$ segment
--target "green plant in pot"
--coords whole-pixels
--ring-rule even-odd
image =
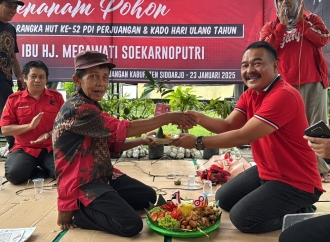
[[[197,99],[202,97],[200,96],[196,96],[196,95],[192,93],[194,92],[193,87],[188,87],[184,89],[183,90],[183,86],[180,85],[174,90],[164,98],[169,99],[169,103],[173,109],[173,110],[178,111],[184,112],[188,110],[197,110],[201,108],[202,106],[201,102]]]
[[[219,96],[218,98],[212,99],[210,100],[208,104],[204,106],[204,111],[209,113],[213,113],[213,117],[215,117],[215,115],[219,116],[223,119],[227,118],[229,114],[233,111],[234,107],[235,104],[231,101],[226,101],[228,100],[221,101]],[[214,155],[219,155],[219,148],[205,148],[203,152],[203,159],[209,159]]]
[[[149,82],[144,85],[144,90],[141,95],[139,99],[143,99],[147,97],[152,91],[156,91],[156,93],[159,93],[161,97],[161,102],[163,102],[163,96],[167,94],[173,92],[173,90],[166,84],[170,81],[169,80],[159,79],[155,80],[151,74],[147,71],[145,71],[145,74],[149,81]],[[164,155],[164,146],[165,145],[161,144],[160,145],[154,146],[155,147],[149,146],[149,159],[159,159],[163,157]],[[159,127],[159,128],[156,134],[156,138],[165,138],[165,136],[162,127]]]
[[[164,98],[169,99],[169,104],[170,104],[173,111],[179,111],[184,112],[188,110],[200,110],[201,107],[202,109],[202,103],[197,99],[202,97],[196,95],[192,93],[194,92],[193,87],[188,87],[184,89],[181,85],[176,88],[176,90],[172,92]],[[187,130],[181,130],[181,132],[189,133],[188,132]]]
[[[164,98],[169,99],[169,104],[170,104],[173,111],[177,111],[184,112],[188,110],[200,110],[202,107],[202,103],[197,99],[201,97],[194,94],[194,92],[193,87],[184,87],[180,85],[172,92],[168,94],[168,95]],[[195,153],[194,149],[190,150],[188,149],[184,149],[181,147],[170,147],[170,148],[167,153],[169,157],[176,159],[180,159],[186,157],[195,157],[197,153],[197,150]],[[188,133],[188,130],[181,130],[181,132]]]

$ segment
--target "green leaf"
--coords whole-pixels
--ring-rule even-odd
[[[169,89],[171,90],[167,90],[162,93],[163,96],[174,91],[175,90]]]
[[[155,91],[161,95],[161,100],[163,97],[163,96],[169,92],[170,92],[171,88],[167,87],[165,84],[171,80],[166,80],[162,79],[154,80],[154,79],[150,73],[151,72],[145,71],[145,74],[149,81],[149,83],[146,83],[144,86],[144,90],[142,93],[140,98],[145,98],[151,91]]]
[[[190,109],[194,110],[195,109],[199,109],[202,105],[200,101],[197,99],[201,97],[199,97],[193,94],[192,95],[193,89],[193,87],[188,87],[184,90],[182,86],[178,86],[175,90],[165,97],[165,98],[169,99],[169,103],[171,106],[173,111],[181,111],[183,112]]]
[[[145,74],[147,78],[148,78],[151,83],[154,83],[154,79],[150,73],[149,71],[145,71]]]
[[[167,202],[161,194],[158,196],[158,197],[157,201],[156,206],[160,206],[167,203]]]
[[[165,138],[165,137],[162,127],[159,127],[159,128],[156,134],[156,138]]]

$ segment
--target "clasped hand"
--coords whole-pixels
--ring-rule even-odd
[[[288,25],[289,21],[288,16],[287,9],[285,5],[285,1],[282,1],[282,4],[280,5],[278,17],[280,21],[280,23],[286,26]],[[304,5],[304,0],[302,0],[300,5],[299,8],[298,13],[296,19],[296,23],[303,19],[303,12],[305,8]]]
[[[33,118],[29,125],[31,130],[36,128],[39,124],[44,113],[42,112],[41,112]],[[49,134],[47,133],[43,133],[45,134],[40,135],[37,140],[31,141],[29,142],[32,144],[42,143],[43,142],[50,138]]]
[[[187,130],[192,128],[198,124],[197,122],[197,118],[193,115],[190,114],[186,112],[185,113],[179,112],[173,112],[170,114],[175,115],[173,124],[176,124],[181,129]]]

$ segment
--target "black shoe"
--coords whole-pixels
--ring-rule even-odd
[[[304,207],[298,210],[296,213],[314,213],[316,210],[317,209],[315,205],[312,205],[308,207]]]

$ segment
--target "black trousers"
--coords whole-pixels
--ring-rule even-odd
[[[324,215],[318,217],[309,219],[295,224],[291,226],[282,232],[279,238],[279,242],[330,242],[330,215]]]
[[[53,155],[53,151],[47,153],[47,149],[43,149],[39,156],[36,158],[28,154],[21,149],[9,153],[7,159],[5,163],[5,175],[7,180],[13,184],[19,184],[25,182],[29,179],[33,177],[38,169],[38,165],[42,169],[45,175],[54,179],[55,179],[55,168]]]
[[[156,201],[156,192],[150,187],[142,183],[141,182],[126,175],[124,175],[110,182],[110,184],[116,192],[106,192],[86,207],[80,203],[80,210],[74,210],[74,221],[77,226],[86,229],[99,230],[124,237],[131,237],[136,235],[143,229],[143,223],[141,217],[135,210],[137,210],[149,207],[149,202],[154,204]]]
[[[0,81],[0,117],[1,117],[3,110],[4,107],[7,100],[10,94],[11,96],[12,92],[13,94],[12,87],[8,81]],[[13,147],[14,143],[14,137],[12,136],[7,136],[5,137],[9,145],[9,149],[11,149]]]
[[[309,193],[296,188],[288,184],[278,181],[263,181],[259,176],[257,166],[253,166],[238,175],[221,186],[216,192],[215,199],[219,201],[219,206],[223,209],[229,212],[229,216],[234,226],[242,232],[247,233],[263,233],[281,229],[282,227],[283,217],[287,214],[291,214],[295,213],[299,210],[310,207],[316,202],[323,193],[315,188],[314,193]]]

